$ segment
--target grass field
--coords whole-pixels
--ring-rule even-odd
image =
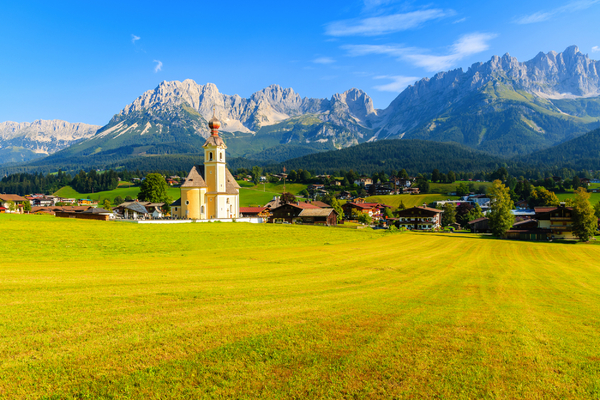
[[[455,192],[457,187],[460,183],[464,183],[468,185],[472,183],[477,191],[482,185],[487,188],[491,186],[493,182],[481,182],[461,181],[457,181],[453,183],[430,183],[430,193],[436,193],[444,195],[448,193]]]
[[[559,200],[563,201],[569,198],[574,198],[575,196],[573,192],[569,192],[565,193],[556,193],[556,194],[559,199]],[[593,206],[594,205],[599,202],[600,202],[600,193],[590,193],[590,202]]]
[[[405,194],[401,195],[391,195],[371,196],[366,198],[366,201],[371,202],[376,202],[392,206],[395,210],[402,201],[407,208],[418,206],[422,206],[424,204],[429,204],[435,201],[451,199],[457,199],[460,197],[435,194],[428,194],[412,195]]]
[[[596,398],[600,397],[600,245],[512,242],[457,234],[384,233],[380,231],[299,226],[209,223],[166,226],[62,219],[45,216],[0,214],[0,239],[3,244],[0,275],[0,399],[86,399],[307,398]]]

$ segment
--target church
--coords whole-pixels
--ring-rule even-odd
[[[172,215],[182,219],[193,219],[202,220],[239,218],[239,186],[231,173],[226,167],[226,151],[227,147],[218,132],[220,125],[219,121],[214,115],[208,124],[211,131],[211,135],[204,144],[204,165],[194,165],[181,186],[181,197],[172,204]]]

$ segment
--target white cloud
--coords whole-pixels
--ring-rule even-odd
[[[313,63],[322,64],[330,64],[335,63],[335,60],[329,57],[320,57],[313,60]]]
[[[154,72],[157,73],[157,72],[162,70],[163,63],[159,60],[154,60],[153,62],[157,63],[154,69]]]
[[[375,89],[382,91],[396,92],[400,92],[408,86],[418,80],[419,78],[415,77],[399,76],[378,76],[373,79],[388,79],[392,80],[392,82],[382,85],[375,86]]]
[[[495,34],[483,33],[473,33],[460,37],[450,48],[450,52],[445,55],[436,55],[428,54],[427,50],[409,47],[404,47],[397,45],[351,45],[343,46],[350,56],[361,56],[373,54],[378,54],[391,56],[401,60],[406,60],[417,66],[421,67],[429,71],[435,72],[448,69],[454,66],[461,60],[471,55],[487,50],[489,47],[488,41],[497,36]]]
[[[454,15],[456,13],[452,10],[431,9],[398,14],[360,19],[353,19],[337,21],[327,24],[325,34],[336,37],[343,36],[375,36],[398,32],[415,28],[430,20],[438,19]]]
[[[550,12],[536,12],[536,13],[518,18],[515,21],[515,23],[520,24],[528,24],[542,22],[550,19],[554,13]]]
[[[548,11],[539,11],[532,14],[518,17],[515,17],[513,21],[518,24],[528,24],[541,22],[546,21],[550,19],[554,16],[558,14],[566,13],[570,13],[587,9],[595,4],[600,3],[600,0],[574,0],[565,5],[556,8]]]
[[[141,39],[140,37],[133,34],[131,35],[132,41],[132,42],[134,45],[136,41]]]
[[[468,19],[465,17],[462,18],[454,21],[451,23],[456,24],[461,23],[466,21]]]
[[[592,48],[592,52],[600,52],[600,46],[593,46]]]

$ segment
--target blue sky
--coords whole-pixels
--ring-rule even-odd
[[[440,71],[462,67],[508,52],[522,61],[531,60],[538,52],[563,51],[568,45],[576,45],[593,59],[600,59],[600,0],[550,1],[504,1],[500,2],[363,0],[286,2],[282,1],[220,1],[185,2],[119,1],[4,2],[0,7],[0,121],[30,122],[36,119],[59,119],[103,125],[115,114],[145,91],[155,88],[161,81],[192,79],[199,83],[215,82],[221,92],[245,97],[273,83],[292,88],[303,97],[327,97],[354,87],[364,90],[372,97],[376,108],[385,108],[409,84]]]

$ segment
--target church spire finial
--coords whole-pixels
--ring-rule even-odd
[[[218,138],[218,130],[220,127],[220,121],[216,118],[215,114],[215,110],[216,108],[214,104],[213,107],[213,116],[210,120],[208,124],[208,125],[211,130],[211,136],[217,136]]]

